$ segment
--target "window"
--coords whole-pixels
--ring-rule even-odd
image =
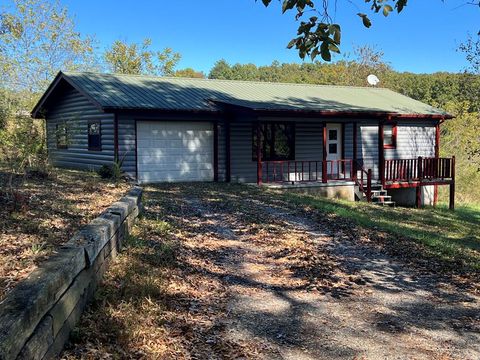
[[[384,144],[384,148],[387,149],[392,149],[396,148],[397,127],[396,125],[385,125],[383,126]]]
[[[57,149],[67,149],[68,147],[67,125],[65,122],[61,122],[63,123],[56,124],[56,139]]]
[[[91,150],[96,151],[100,151],[102,147],[101,144],[101,128],[100,121],[96,120],[93,120],[88,122],[88,149]]]
[[[335,129],[331,130],[329,130],[329,140],[337,140],[338,138],[338,131]]]
[[[337,144],[335,143],[333,144],[329,144],[329,152],[327,153],[332,154],[337,154]]]
[[[294,150],[295,148],[295,127],[293,123],[262,123],[260,126],[262,160],[294,160],[295,156]],[[252,151],[252,159],[257,162],[257,126],[255,123],[252,127],[252,142],[253,146]]]

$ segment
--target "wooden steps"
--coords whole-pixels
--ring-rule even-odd
[[[372,194],[371,198],[373,203],[380,206],[384,206],[395,207],[396,205],[395,201],[393,201],[391,196],[387,194],[389,193],[385,190],[381,184],[372,184],[371,188]],[[367,195],[361,191],[357,185],[355,189],[356,198],[360,201],[367,201]]]

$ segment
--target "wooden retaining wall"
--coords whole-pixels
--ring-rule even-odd
[[[60,353],[72,330],[78,321],[87,303],[92,299],[96,289],[112,258],[116,256],[141,210],[142,188],[135,187],[124,197],[112,205],[99,216],[79,231],[63,246],[37,269],[14,288],[0,304],[0,360],[38,359],[39,360],[56,358]]]

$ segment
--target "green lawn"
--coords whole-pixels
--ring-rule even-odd
[[[415,209],[411,208],[385,208],[371,204],[328,199],[307,195],[303,195],[292,193],[287,193],[283,195],[288,201],[298,205],[304,205],[326,214],[333,213],[337,216],[355,221],[359,225],[363,227],[381,230],[395,236],[405,237],[421,244],[425,245],[426,251],[445,260],[463,264],[468,269],[480,271],[480,205],[459,206],[455,211],[449,211],[446,205],[441,205],[436,208]]]

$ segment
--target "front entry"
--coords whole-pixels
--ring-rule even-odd
[[[327,173],[329,177],[336,177],[340,174],[339,164],[338,160],[341,160],[342,152],[341,150],[343,145],[342,143],[341,124],[335,123],[329,123],[326,125],[327,129],[327,142],[326,146],[327,152]]]

